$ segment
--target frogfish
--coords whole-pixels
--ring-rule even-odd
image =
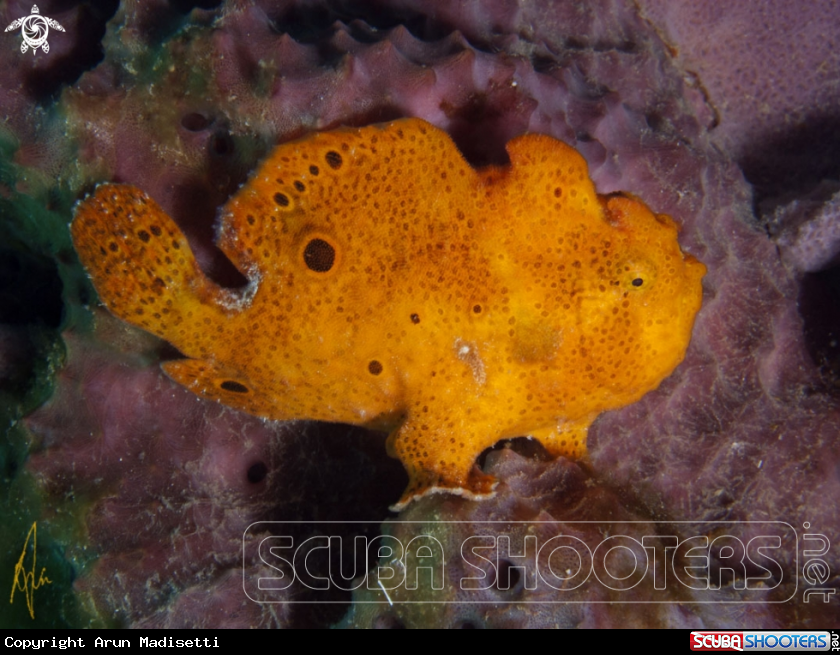
[[[74,245],[102,301],[114,315],[170,342],[184,357],[161,364],[167,376],[201,396],[269,420],[307,419],[354,424],[390,431],[386,449],[406,467],[410,482],[396,509],[428,493],[448,492],[472,498],[492,496],[496,481],[477,467],[477,456],[500,441],[524,435],[539,440],[551,456],[584,459],[588,427],[601,412],[627,406],[658,386],[684,358],[702,295],[703,264],[679,248],[677,223],[629,194],[598,195],[583,157],[573,148],[546,135],[526,134],[506,143],[509,164],[476,169],[469,165],[447,133],[417,118],[318,133],[277,146],[221,210],[216,244],[250,282],[238,290],[218,286],[201,271],[182,231],[154,200],[133,185],[103,184],[77,206],[71,228]]]

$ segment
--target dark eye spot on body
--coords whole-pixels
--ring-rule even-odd
[[[220,386],[224,390],[236,393],[248,393],[248,388],[240,383],[235,381],[227,380],[222,382]]]
[[[336,253],[332,245],[322,239],[317,238],[311,240],[307,245],[304,251],[304,262],[309,269],[316,272],[326,272],[332,269],[335,261]]]

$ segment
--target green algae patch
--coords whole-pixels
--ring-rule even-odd
[[[17,144],[7,135],[0,132],[0,223],[0,243],[4,249],[13,251],[25,258],[47,260],[53,263],[62,287],[61,293],[63,315],[55,327],[64,328],[72,327],[88,330],[92,327],[91,315],[86,306],[95,298],[95,293],[73,249],[68,228],[78,190],[65,180],[48,179],[45,175],[17,165],[12,161]]]
[[[95,623],[80,606],[73,589],[76,573],[85,563],[78,557],[68,559],[66,543],[80,543],[82,537],[79,510],[69,508],[70,498],[50,505],[49,512],[45,512],[45,500],[40,486],[24,466],[32,446],[29,435],[20,421],[21,417],[42,403],[51,394],[55,371],[60,368],[64,355],[63,344],[43,330],[32,338],[36,348],[27,381],[17,388],[0,385],[0,423],[4,436],[0,444],[0,469],[2,476],[0,487],[0,514],[3,518],[3,528],[0,532],[0,577],[5,581],[3,591],[9,603],[0,616],[0,628],[50,628],[91,626]]]
[[[62,368],[66,354],[60,331],[69,327],[87,332],[92,326],[92,315],[86,307],[96,296],[73,250],[67,226],[77,194],[68,182],[16,164],[14,158],[19,144],[7,132],[0,130],[0,336],[8,353],[0,378],[0,514],[3,518],[3,528],[0,532],[0,575],[7,606],[0,616],[0,628],[46,628],[92,626],[98,623],[81,606],[73,590],[73,580],[86,563],[83,535],[80,508],[69,499],[47,501],[38,483],[25,465],[35,446],[21,419],[49,399],[53,393],[56,372]],[[77,553],[68,558],[69,547]]]

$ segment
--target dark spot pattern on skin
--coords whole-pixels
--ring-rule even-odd
[[[221,383],[221,388],[227,391],[238,393],[248,393],[248,388],[244,385],[236,381],[226,380]]]
[[[309,269],[316,272],[327,272],[332,269],[335,262],[336,253],[334,247],[326,241],[319,238],[315,238],[308,243],[304,251],[304,262]]]
[[[338,152],[334,151],[330,151],[326,154],[325,158],[328,165],[335,170],[340,169],[343,163],[343,158]]]

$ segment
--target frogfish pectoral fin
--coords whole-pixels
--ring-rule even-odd
[[[200,269],[184,235],[175,223],[155,201],[134,186],[118,184],[104,184],[78,205],[71,227],[73,241],[82,263],[88,271],[103,303],[118,317],[169,341],[188,356],[205,356],[201,340],[194,340],[197,326],[224,320],[223,308],[214,300],[220,297],[223,291],[206,278]]]
[[[194,359],[169,360],[161,365],[168,376],[197,395],[255,414],[260,407],[262,401],[248,379],[235,370],[206,361]]]
[[[165,362],[161,365],[165,373],[172,379],[199,396],[265,419],[274,420],[291,420],[308,418],[309,414],[301,406],[299,399],[294,393],[288,382],[278,377],[273,378],[273,386],[267,387],[263,384],[256,384],[248,375],[232,366],[222,364],[214,360],[192,359],[180,359]]]
[[[484,448],[494,443],[495,438],[474,439],[455,432],[451,434],[441,431],[431,433],[425,424],[418,420],[408,420],[390,435],[387,442],[388,453],[402,462],[409,476],[409,484],[399,501],[390,508],[394,511],[401,511],[412,501],[431,494],[446,492],[472,499],[491,497],[495,493],[496,479],[482,472],[475,461]]]
[[[587,437],[589,427],[594,419],[590,417],[586,417],[577,421],[571,421],[561,422],[555,425],[532,431],[530,436],[540,442],[552,457],[562,456],[574,461],[586,460],[587,456]]]

